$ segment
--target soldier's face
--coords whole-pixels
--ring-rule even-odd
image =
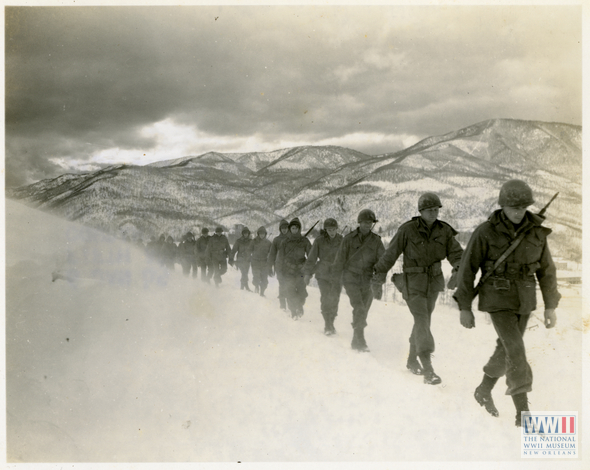
[[[505,206],[502,208],[504,213],[509,220],[514,224],[520,224],[523,219],[526,212],[528,206],[524,205],[519,206],[512,206],[514,207]]]
[[[281,232],[282,234],[286,234],[288,231],[289,230],[287,226],[285,226],[281,228]]]
[[[295,234],[299,232],[299,230],[300,230],[298,226],[294,225],[293,224],[290,228],[291,233]]]
[[[439,208],[437,207],[431,207],[433,208],[424,209],[420,211],[421,217],[429,226],[431,225],[437,220],[439,212]]]
[[[258,236],[261,239],[265,239],[267,235],[266,233],[260,232],[259,231]]]
[[[329,228],[327,228],[326,231],[330,237],[330,238],[334,238],[337,232],[337,228],[331,227]]]
[[[359,223],[359,227],[362,234],[365,235],[369,233],[373,225],[373,222],[367,221],[362,221],[360,222]]]

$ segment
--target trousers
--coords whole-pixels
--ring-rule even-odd
[[[506,374],[507,395],[514,395],[532,391],[532,370],[527,360],[523,336],[531,314],[520,314],[514,311],[500,311],[489,314],[498,336],[494,352],[483,369],[485,373],[491,377],[501,377]]]
[[[433,336],[431,332],[431,318],[438,296],[438,292],[431,292],[426,295],[416,294],[410,294],[406,300],[406,302],[414,319],[414,323],[409,340],[411,345],[415,350],[418,355],[423,354],[430,354],[434,352],[435,348],[435,344]]]

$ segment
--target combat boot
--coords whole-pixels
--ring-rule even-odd
[[[371,352],[367,345],[366,341],[364,337],[364,328],[355,328],[353,338],[351,345],[352,349],[354,349],[360,352]]]
[[[430,353],[420,353],[419,357],[423,367],[424,383],[433,385],[440,384],[442,381],[440,377],[434,372],[433,367],[431,361]]]
[[[497,377],[491,377],[484,373],[484,377],[481,384],[476,388],[474,393],[474,397],[479,404],[484,407],[489,414],[495,417],[499,417],[499,413],[494,403],[491,395],[491,391],[498,379]]]
[[[325,324],[324,333],[326,336],[330,336],[335,334],[336,332],[333,323],[334,319],[332,318],[325,317]]]
[[[424,373],[422,366],[418,360],[416,352],[415,345],[410,341],[410,348],[406,366],[408,370],[410,370],[413,374],[418,375],[423,375]]]
[[[265,288],[261,287],[260,290],[260,295],[261,297],[265,297],[264,292],[265,292]]]
[[[518,427],[522,427],[522,422],[521,417],[523,412],[529,411],[527,393],[523,391],[523,393],[512,395],[512,398],[516,408],[515,425]]]

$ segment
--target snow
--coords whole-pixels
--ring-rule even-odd
[[[377,181],[364,181],[357,183],[357,186],[364,185],[376,186],[383,190],[397,192],[395,193],[417,192],[422,193],[426,187],[430,191],[442,193],[452,188],[455,189],[451,185],[437,181],[431,178],[424,178],[417,180],[411,180],[400,182],[393,182],[385,180]]]
[[[271,278],[266,298],[239,289],[239,273],[230,267],[219,289],[184,276],[178,270],[168,274],[136,248],[109,236],[6,200],[6,295],[7,461],[12,463],[61,462],[117,464],[117,468],[128,468],[122,462],[226,462],[288,462],[319,466],[337,462],[384,468],[424,465],[454,468],[511,466],[539,468],[554,462],[520,459],[520,433],[513,423],[515,410],[500,381],[494,395],[501,417],[492,419],[471,397],[481,378],[482,367],[494,349],[495,333],[483,313],[476,313],[477,328],[468,331],[460,326],[456,307],[439,302],[433,317],[433,333],[438,345],[433,362],[443,384],[431,387],[404,369],[412,320],[406,305],[390,300],[373,302],[365,335],[372,352],[365,354],[350,350],[352,309],[343,291],[334,337],[324,337],[318,290],[309,286],[304,318],[296,322],[278,308],[276,278]],[[532,318],[525,338],[535,378],[534,391],[528,396],[533,410],[582,410],[582,302],[577,290],[565,290],[555,330],[542,327],[540,310]],[[583,458],[560,462],[560,468],[583,468]],[[62,276],[52,282],[52,272]]]

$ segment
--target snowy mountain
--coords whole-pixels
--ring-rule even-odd
[[[300,217],[306,230],[317,220],[333,217],[343,226],[354,227],[357,213],[364,207],[373,208],[380,221],[377,231],[385,236],[392,236],[399,225],[416,214],[416,202],[421,192],[435,190],[444,202],[440,217],[458,229],[464,241],[476,225],[485,220],[496,205],[498,191],[504,181],[516,177],[526,180],[533,188],[537,202],[532,209],[537,211],[558,191],[559,196],[548,212],[547,225],[552,228],[556,254],[575,261],[581,259],[582,169],[581,128],[564,124],[498,119],[483,122],[440,136],[429,137],[400,152],[374,156],[335,146],[307,146],[262,153],[225,154],[210,152],[200,156],[189,156],[142,166],[116,165],[91,173],[64,176],[7,191],[7,195],[39,208],[119,236],[147,239],[168,232],[177,240],[188,230],[198,231],[204,226],[224,225],[227,230],[241,223],[255,229],[263,224],[276,234],[278,221],[282,218]]]
[[[335,336],[324,337],[318,290],[310,285],[303,318],[296,322],[278,308],[276,278],[271,278],[266,298],[239,289],[239,272],[229,269],[219,289],[174,271],[168,272],[135,247],[97,230],[6,200],[6,455],[8,467],[38,464],[54,467],[106,464],[128,462],[137,469],[140,463],[154,462],[153,469],[174,463],[212,465],[217,469],[222,462],[259,469],[260,462],[288,462],[292,465],[342,462],[360,469],[378,463],[383,468],[467,468],[539,468],[539,459],[520,459],[520,430],[514,426],[514,407],[500,380],[493,395],[501,416],[492,419],[473,399],[473,391],[481,379],[481,369],[495,347],[495,331],[484,314],[476,313],[476,328],[468,331],[459,325],[457,308],[448,302],[448,291],[440,298],[431,323],[437,347],[433,363],[443,382],[436,386],[426,385],[405,368],[412,317],[405,305],[388,290],[383,301],[373,301],[365,335],[372,352],[361,354],[350,350],[352,311],[345,293],[341,296]],[[584,324],[580,288],[563,285],[556,329],[544,329],[541,310],[533,313],[525,338],[528,358],[534,373],[533,392],[528,396],[535,411],[582,410],[582,344]],[[588,468],[587,447],[580,457],[559,465],[573,469]]]

